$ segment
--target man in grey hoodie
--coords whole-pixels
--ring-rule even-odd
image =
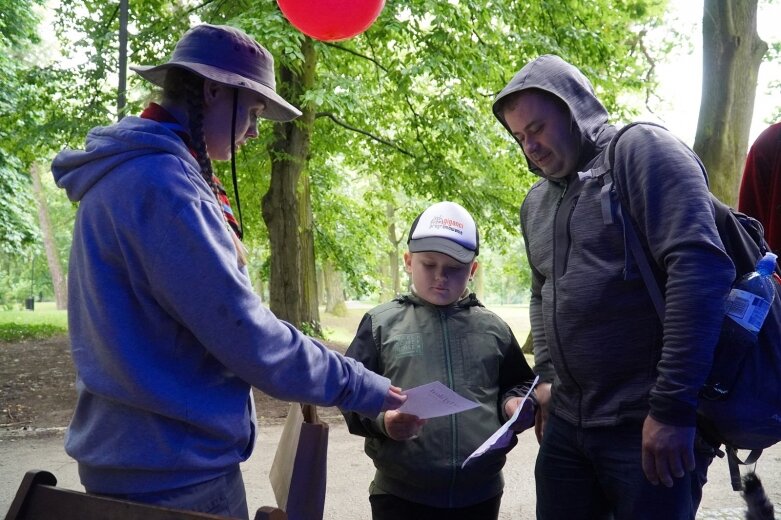
[[[541,444],[536,469],[538,519],[694,519],[714,450],[696,435],[697,394],[707,376],[721,325],[723,300],[734,278],[734,268],[719,239],[706,180],[693,152],[663,128],[642,124],[629,129],[616,144],[613,175],[626,191],[625,211],[644,240],[664,288],[666,304],[665,320],[661,324],[631,255],[627,254],[620,219],[606,225],[601,198],[602,184],[581,173],[601,164],[604,150],[617,131],[587,78],[575,67],[556,56],[545,55],[525,65],[496,98],[494,114],[520,144],[530,169],[541,177],[527,195],[521,208],[521,224],[532,274],[530,316],[537,372],[545,382],[537,394],[544,410],[538,433]]]

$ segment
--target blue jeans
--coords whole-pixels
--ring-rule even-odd
[[[702,495],[702,487],[707,480],[707,469],[713,459],[714,449],[699,439],[695,440],[695,470],[674,481],[673,487],[654,486],[646,478],[642,470],[641,459],[642,424],[592,428],[577,427],[551,414],[546,425],[535,468],[538,520],[608,520],[694,520]]]
[[[104,494],[104,496],[172,508],[207,513],[241,519],[248,520],[249,516],[246,498],[246,493],[240,469],[237,465],[236,468],[227,474],[205,482],[170,490],[142,493],[114,494]]]

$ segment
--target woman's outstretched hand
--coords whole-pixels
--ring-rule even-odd
[[[389,410],[394,410],[400,407],[406,400],[407,396],[401,394],[401,388],[397,387],[391,385],[385,398],[381,411],[385,412]]]

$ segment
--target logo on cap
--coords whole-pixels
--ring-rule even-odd
[[[478,253],[478,241],[477,230],[471,215],[461,206],[452,202],[444,201],[431,206],[417,217],[411,227],[408,242],[410,252],[423,252],[427,251],[444,253],[463,263],[471,262]]]
[[[429,225],[429,229],[432,229],[446,231],[450,231],[458,234],[463,235],[464,224],[461,222],[448,217],[444,217],[437,215],[432,218]]]

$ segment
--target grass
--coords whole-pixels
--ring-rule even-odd
[[[36,302],[34,311],[26,310],[0,310],[0,341],[9,342],[31,339],[44,339],[67,331],[67,313],[63,310],[57,310],[54,302]]]
[[[324,307],[320,307],[320,315],[321,325],[326,340],[346,347],[352,340],[365,313],[375,305],[356,302],[350,302],[347,306],[347,315],[343,317],[336,316],[325,312]]]
[[[56,310],[54,302],[35,302],[35,310],[0,310],[0,341],[10,342],[28,339],[45,338],[67,331],[67,311]],[[359,302],[349,302],[347,306],[347,316],[341,317],[327,314],[321,306],[320,317],[326,340],[344,346],[349,345],[365,312],[372,308],[375,304]],[[528,306],[520,305],[487,305],[487,307],[505,320],[510,326],[519,342],[523,344],[529,331],[528,316]]]

